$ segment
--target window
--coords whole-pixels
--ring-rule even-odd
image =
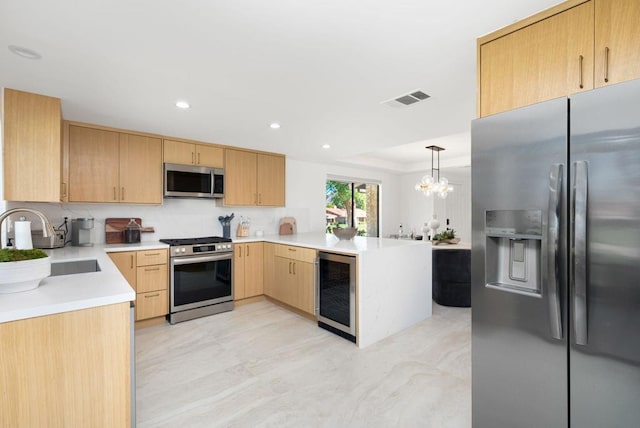
[[[335,179],[326,181],[326,229],[329,234],[337,227],[358,227],[358,236],[379,237],[379,188],[378,184],[362,182],[345,181]]]

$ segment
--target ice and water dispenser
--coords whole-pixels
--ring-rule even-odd
[[[485,224],[486,246],[485,262],[486,286],[506,291],[533,296],[541,297],[541,277],[540,273],[542,240],[542,210],[495,210],[486,212]]]

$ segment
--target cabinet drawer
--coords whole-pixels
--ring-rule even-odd
[[[160,264],[168,264],[168,249],[157,249],[153,250],[139,251],[137,253],[137,267],[144,266]]]
[[[165,263],[161,265],[156,265],[142,266],[137,268],[136,279],[136,285],[137,283],[136,291],[139,293],[154,291],[166,291],[168,283],[168,267]]]
[[[275,248],[275,254],[276,256],[288,258],[294,260],[313,263],[316,258],[316,250],[308,248],[294,246],[282,245],[278,244]]]
[[[168,311],[168,294],[166,290],[164,291],[156,291],[137,294],[136,301],[136,321],[167,315]]]

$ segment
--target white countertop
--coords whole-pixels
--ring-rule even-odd
[[[334,251],[351,254],[359,254],[364,252],[378,250],[416,245],[431,245],[430,243],[416,240],[403,240],[384,238],[379,238],[361,237],[357,236],[350,240],[340,240],[332,234],[316,233],[302,233],[293,235],[266,235],[262,237],[232,238],[234,243],[253,242],[266,242],[305,247],[325,251]]]
[[[69,246],[57,249],[45,250],[49,255],[52,263],[96,259],[101,270],[96,272],[57,276],[45,278],[36,289],[17,293],[5,294],[0,294],[0,322],[7,322],[106,305],[131,301],[135,300],[136,294],[108,256],[106,252],[123,251],[132,251],[162,248],[169,248],[165,244],[155,242],[151,243],[96,245],[92,247],[75,247]]]

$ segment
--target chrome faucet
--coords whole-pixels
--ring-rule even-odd
[[[20,212],[29,213],[33,214],[40,218],[43,228],[43,237],[55,236],[55,229],[51,224],[48,218],[41,212],[37,210],[26,208],[15,208],[6,211],[0,215],[0,228],[6,218],[13,214],[20,213]]]

